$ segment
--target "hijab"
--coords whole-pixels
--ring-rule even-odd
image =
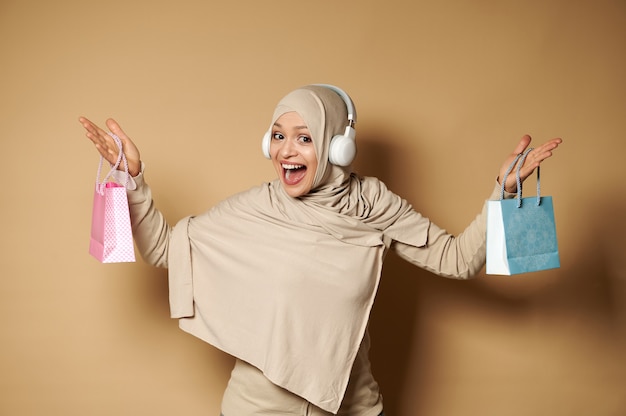
[[[415,240],[414,230],[407,230],[402,220],[407,214],[412,212],[412,207],[398,196],[390,193],[383,182],[371,177],[361,178],[353,170],[352,166],[344,167],[333,165],[327,160],[332,137],[344,132],[347,122],[347,112],[346,105],[338,94],[326,87],[315,85],[300,88],[286,95],[279,103],[274,112],[271,125],[282,115],[293,110],[303,118],[313,137],[318,163],[312,191],[307,195],[291,202],[297,202],[307,214],[318,219],[319,223],[330,233],[345,242],[367,245],[377,245],[381,230],[388,237],[411,245]]]
[[[302,117],[311,133],[318,161],[312,190],[306,195],[294,199],[286,193],[278,179],[232,196],[200,215],[183,219],[173,229],[168,253],[171,313],[182,329],[222,350],[259,368],[269,380],[331,413],[337,413],[345,392],[353,363],[364,335],[380,278],[384,256],[393,240],[418,247],[426,243],[429,221],[413,210],[411,206],[375,178],[358,176],[351,167],[336,166],[327,161],[331,137],[344,132],[347,121],[347,109],[341,97],[331,89],[320,86],[305,86],[290,92],[278,103],[273,115],[271,125],[284,113],[295,111]]]

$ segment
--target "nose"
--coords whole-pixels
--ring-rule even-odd
[[[285,138],[284,140],[280,142],[279,148],[278,152],[280,156],[286,158],[292,156],[293,156],[297,153],[296,146],[294,141],[288,138]]]

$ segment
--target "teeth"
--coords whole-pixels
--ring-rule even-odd
[[[282,164],[282,167],[285,169],[289,170],[298,169],[303,167],[303,165],[287,164]]]

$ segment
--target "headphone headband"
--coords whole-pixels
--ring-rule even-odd
[[[341,97],[345,104],[347,109],[349,124],[353,127],[357,120],[357,116],[356,109],[352,100],[348,94],[345,91],[338,87],[330,84],[314,84],[312,85],[324,87],[330,89],[336,93]]]

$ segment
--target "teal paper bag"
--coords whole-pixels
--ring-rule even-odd
[[[537,168],[537,197],[521,198],[521,183],[518,170],[517,174],[518,182],[518,193],[515,199],[503,199],[504,189],[500,200],[488,201],[487,234],[487,263],[486,270],[487,274],[511,275],[550,269],[560,267],[556,230],[552,197],[540,197],[539,168]],[[519,155],[508,170],[510,171],[518,160],[521,167],[526,154],[533,149],[529,149],[523,155]],[[503,185],[506,179],[506,174],[502,181]]]

